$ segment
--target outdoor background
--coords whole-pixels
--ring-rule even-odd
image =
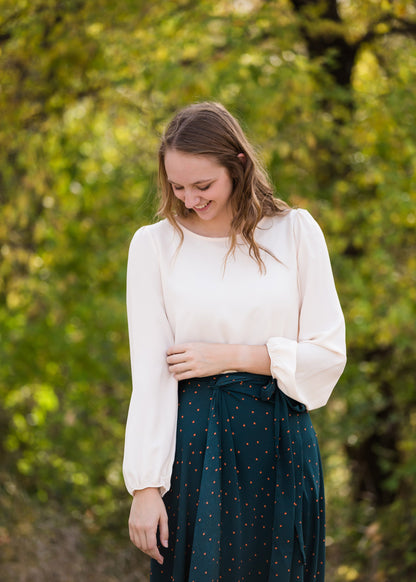
[[[156,206],[156,153],[160,134],[175,110],[192,102],[208,99],[221,101],[240,119],[251,140],[257,144],[280,197],[311,212],[325,232],[347,324],[349,363],[327,407],[312,414],[324,456],[327,494],[328,582],[412,582],[416,571],[416,393],[415,389],[416,293],[416,5],[412,0],[177,0],[0,0],[0,579],[4,582],[130,582],[143,580],[148,563],[128,541],[127,524],[130,500],[122,482],[121,469],[124,429],[131,387],[125,307],[125,270],[129,242],[137,227],[153,220]]]

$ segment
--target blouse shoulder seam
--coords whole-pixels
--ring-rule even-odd
[[[163,238],[163,232],[160,230],[166,226],[158,226],[165,222],[165,220],[162,221],[145,225],[141,227],[136,231],[135,235],[141,233],[148,239],[149,243],[152,247],[152,249],[156,256],[159,256],[160,252],[159,250],[158,239],[162,236]]]

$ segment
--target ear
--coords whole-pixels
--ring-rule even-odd
[[[239,158],[243,165],[247,164],[246,163],[246,157],[244,153],[240,153],[236,156]]]

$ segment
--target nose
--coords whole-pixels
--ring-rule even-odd
[[[184,203],[186,207],[186,208],[190,209],[199,204],[201,199],[200,200],[200,196],[197,195],[191,191],[185,191],[184,196]]]

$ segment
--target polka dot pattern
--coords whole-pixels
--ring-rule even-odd
[[[176,454],[173,470],[171,490],[164,497],[168,513],[170,534],[169,548],[161,550],[165,558],[162,566],[151,560],[151,582],[244,582],[248,580],[287,582],[323,582],[325,554],[325,510],[321,462],[316,435],[305,406],[284,395],[270,377],[244,373],[232,373],[180,382]]]

